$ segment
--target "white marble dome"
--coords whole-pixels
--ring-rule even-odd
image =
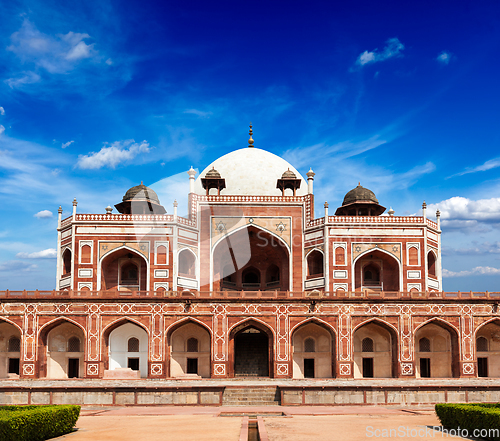
[[[297,170],[284,159],[274,154],[264,150],[252,147],[247,147],[229,153],[217,159],[202,171],[195,181],[195,193],[201,195],[206,195],[206,190],[202,188],[201,178],[205,177],[206,173],[213,168],[219,172],[221,176],[225,181],[226,188],[221,191],[221,195],[252,195],[281,196],[281,190],[276,188],[277,180],[281,178],[284,172],[288,170],[294,172],[297,177],[301,182],[300,188],[296,191],[296,196],[302,196],[307,194],[307,183]],[[286,190],[285,195],[292,195],[291,190]]]

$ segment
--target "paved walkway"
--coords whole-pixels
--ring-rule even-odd
[[[442,433],[434,431],[427,426],[438,426],[439,424],[432,407],[409,407],[359,406],[311,407],[306,406],[288,407],[279,406],[259,407],[230,407],[157,406],[153,407],[133,407],[83,408],[77,426],[77,431],[59,438],[66,441],[147,441],[165,440],[172,441],[239,441],[243,414],[263,415],[269,441],[346,441],[355,441],[371,439],[464,439],[455,437],[442,437]],[[275,414],[282,411],[283,416],[265,416],[266,412]]]

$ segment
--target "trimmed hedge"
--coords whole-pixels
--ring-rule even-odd
[[[80,406],[72,405],[31,405],[29,406],[0,406],[0,440],[5,441],[41,441],[72,432],[80,413]]]
[[[469,436],[473,436],[474,431],[488,430],[493,429],[500,430],[500,403],[475,403],[461,404],[444,403],[435,405],[435,411],[443,427],[448,430],[453,429],[464,429],[468,431]],[[500,436],[493,436],[484,439],[500,441]]]

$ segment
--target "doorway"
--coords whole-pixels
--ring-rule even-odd
[[[479,357],[477,360],[478,377],[488,377],[488,358],[486,357]]]
[[[374,371],[373,366],[374,366],[373,362],[373,358],[363,358],[362,364],[363,372],[363,377],[366,378],[373,378],[374,376]]]
[[[189,374],[198,374],[198,358],[187,358],[187,366],[186,373]]]
[[[430,364],[430,358],[420,358],[420,377],[423,378],[429,378],[431,377]]]
[[[79,358],[69,358],[68,361],[68,378],[78,378],[79,376],[79,362],[80,362]]]
[[[305,359],[304,360],[304,378],[314,378],[315,376],[315,359],[313,358],[307,358]]]
[[[268,337],[266,333],[255,328],[251,327],[236,334],[234,341],[234,349],[235,353],[234,370],[235,376],[246,376],[265,377],[269,376],[269,344]]]

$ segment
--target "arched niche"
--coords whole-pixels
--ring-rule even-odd
[[[335,376],[335,358],[334,343],[335,339],[331,331],[324,326],[313,322],[307,322],[296,329],[292,334],[293,364],[293,378],[331,378]]]
[[[322,252],[318,250],[312,250],[307,256],[307,278],[310,279],[319,277],[323,277],[324,273],[324,257]]]
[[[429,251],[427,257],[428,275],[431,277],[436,278],[436,260],[437,262],[436,256],[433,251]]]
[[[147,291],[147,263],[142,255],[128,248],[121,248],[106,255],[101,262],[101,290],[134,291]]]
[[[52,324],[42,331],[41,339],[44,344],[46,356],[45,359],[45,368],[46,378],[53,379],[79,378],[84,377],[84,358],[85,336],[83,330],[78,326],[68,321],[62,320]]]
[[[17,377],[20,373],[21,347],[21,334],[18,328],[13,324],[0,320],[0,378]]]
[[[179,254],[178,260],[179,260],[178,270],[180,276],[188,278],[196,278],[196,256],[191,250],[187,249],[183,249]]]
[[[358,258],[355,262],[354,269],[354,274],[355,290],[388,291],[400,291],[400,267],[396,258],[389,254],[380,250],[373,250]]]
[[[140,375],[143,379],[148,376],[148,335],[144,328],[132,322],[123,322],[115,327],[110,331],[105,333],[105,337],[107,341],[108,357],[107,369],[111,370],[123,368],[129,368],[136,371],[140,371]],[[134,342],[134,339],[139,342]]]
[[[206,378],[210,378],[211,374],[211,341],[210,334],[206,328],[196,322],[188,321],[177,326],[169,333],[170,357],[170,377],[182,377],[186,375],[196,375]]]
[[[500,320],[496,320],[482,325],[476,332],[475,340],[476,348],[477,374],[480,377],[500,378]]]
[[[416,378],[450,378],[459,376],[459,367],[458,363],[459,359],[458,338],[456,331],[449,325],[439,320],[434,320],[417,329],[415,333],[415,354]]]
[[[62,276],[65,276],[71,274],[72,270],[72,264],[71,266],[72,259],[72,255],[71,250],[68,248],[64,250],[62,257]]]
[[[271,329],[262,323],[256,320],[248,320],[232,328],[230,334],[230,350],[231,374],[236,377],[272,377],[274,373],[273,366],[273,344],[274,339]]]
[[[386,324],[376,320],[367,323],[356,329],[353,335],[354,363],[354,378],[386,378],[397,377],[398,373],[398,337],[393,328]]]
[[[250,226],[238,230],[224,237],[216,245],[213,254],[213,272],[214,290],[271,290],[286,291],[289,287],[289,252],[284,241],[264,230],[254,226]]]

